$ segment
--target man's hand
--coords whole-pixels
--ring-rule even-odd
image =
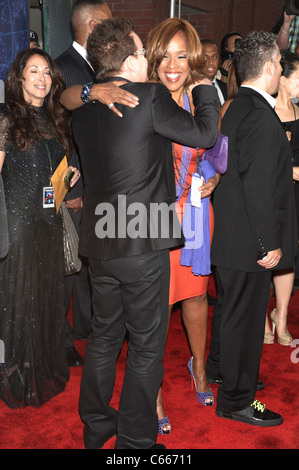
[[[265,268],[266,269],[271,269],[275,267],[281,259],[282,255],[281,249],[280,248],[272,251],[269,251],[265,259],[263,260],[258,260],[257,262],[260,266]]]
[[[74,213],[78,213],[80,209],[81,208],[83,207],[82,198],[82,197],[71,200],[65,201],[66,205],[66,208],[70,209],[74,211]]]
[[[112,82],[99,84],[95,84],[91,87],[90,94],[90,101],[94,101],[97,100],[108,106],[116,114],[122,118],[122,114],[116,108],[114,103],[122,104],[134,108],[139,104],[139,100],[136,96],[120,87],[120,85],[125,84],[125,81]],[[70,111],[72,111],[84,105],[81,99],[82,85],[74,85],[64,90],[60,100],[63,106]]]
[[[294,166],[293,169],[293,180],[298,181],[299,181],[299,168],[298,166]]]
[[[138,97],[127,91],[121,88],[120,89],[120,85],[125,84],[127,81],[117,81],[111,82],[98,84],[94,84],[91,89],[90,94],[90,101],[97,100],[104,104],[109,105],[110,109],[116,114],[120,117],[122,117],[122,115],[118,109],[116,108],[114,103],[117,103],[134,108],[140,103]]]

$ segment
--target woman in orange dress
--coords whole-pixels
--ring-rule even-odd
[[[174,249],[170,251],[170,260],[171,272],[169,298],[169,305],[173,306],[175,303],[206,294],[208,285],[209,275],[201,275],[197,276],[192,272],[192,268],[188,266],[184,266],[180,263],[181,253],[181,249]],[[179,217],[181,219],[186,205],[191,183],[191,175],[196,172],[197,159],[201,157],[205,149],[189,149],[192,150],[192,155],[186,181],[186,186],[182,192],[182,195],[176,203],[176,210]],[[175,167],[175,174],[177,189],[177,194],[179,187],[179,180],[181,165],[183,147],[181,145],[173,143],[173,155]],[[209,224],[210,244],[212,241],[212,236],[214,228],[214,214],[212,205],[209,199]]]
[[[206,176],[201,193],[202,203],[205,207],[203,219],[198,223],[201,227],[201,233],[195,235],[203,238],[203,243],[199,242],[198,256],[193,264],[187,259],[188,255],[184,248],[172,250],[170,254],[170,264],[171,270],[169,308],[169,321],[173,306],[177,301],[182,301],[182,316],[186,328],[191,351],[191,357],[188,363],[188,368],[195,386],[197,401],[206,406],[211,406],[214,402],[213,394],[208,383],[205,371],[205,356],[208,312],[207,289],[210,270],[210,244],[212,239],[214,218],[212,205],[209,200],[210,195],[220,180],[220,175],[214,171],[210,178]],[[203,55],[200,41],[196,32],[190,23],[184,20],[176,18],[172,18],[163,22],[153,29],[149,35],[147,45],[147,57],[149,65],[149,80],[162,82],[170,91],[174,100],[181,106],[193,113],[192,96],[188,89],[189,85],[196,82],[202,78]],[[190,193],[191,178],[196,168],[204,149],[191,149],[173,143],[173,155],[176,178],[177,200],[176,209],[183,226],[185,238],[189,228],[188,223],[184,222],[186,203]],[[157,411],[159,422],[159,433],[168,434],[172,429],[163,407],[161,387],[157,402]]]

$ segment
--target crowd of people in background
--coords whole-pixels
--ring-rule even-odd
[[[292,345],[293,337],[287,326],[288,308],[299,280],[298,245],[299,219],[299,40],[297,26],[299,16],[284,14],[277,32],[227,33],[219,46],[213,39],[200,37],[189,21],[172,17],[155,26],[143,45],[129,20],[114,18],[106,0],[76,0],[70,17],[75,42],[55,60],[42,49],[37,34],[30,30],[30,48],[17,54],[8,73],[0,121],[0,216],[1,224],[0,251],[0,337],[5,343],[5,362],[0,365],[0,398],[11,408],[41,405],[63,391],[69,379],[69,367],[83,366],[79,408],[84,427],[85,448],[99,448],[116,434],[116,449],[158,448],[157,435],[173,432],[167,409],[167,397],[163,392],[163,354],[174,304],[180,303],[191,356],[185,360],[195,388],[195,401],[202,406],[216,407],[216,416],[258,426],[278,426],[284,418],[255,400],[255,392],[267,385],[258,380],[262,344]],[[110,203],[116,215],[116,229],[122,212],[127,213],[127,206],[118,207],[120,196],[125,196],[127,204],[141,203],[148,209],[152,203],[174,205],[171,235],[163,236],[163,221],[157,222],[155,235],[113,237],[98,236],[94,227],[110,222],[97,208],[99,203]],[[79,237],[80,272],[64,276],[63,212],[47,201],[53,191],[51,178],[66,157],[67,162],[60,176],[62,182],[68,169],[72,172],[71,186],[64,201]],[[228,137],[229,144],[227,170],[222,174],[202,158],[206,149],[214,146],[219,133]],[[128,332],[127,366],[118,411],[111,407],[117,357]],[[208,282],[212,275],[217,288],[209,354],[205,363],[208,319]],[[74,338],[88,341],[84,361],[74,347]],[[275,296],[275,308],[267,315],[270,296]],[[193,188],[200,178],[199,202]],[[215,398],[209,384],[220,385]],[[71,301],[73,316],[71,325],[68,316]],[[139,223],[151,222],[147,215]]]

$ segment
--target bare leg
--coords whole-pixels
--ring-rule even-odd
[[[166,414],[163,407],[162,388],[162,386],[160,386],[157,398],[157,410],[158,420],[160,420],[166,417]],[[169,306],[168,318],[167,333],[167,337],[168,335],[169,328],[171,316],[173,306]],[[163,424],[162,429],[165,431],[169,431],[171,430],[171,426],[167,424]]]
[[[186,328],[191,351],[193,358],[193,371],[196,382],[197,391],[202,392],[207,392],[210,390],[205,371],[205,357],[207,332],[208,310],[207,294],[206,293],[199,296],[184,300],[182,303],[183,320]]]
[[[272,333],[272,329],[271,329],[268,317],[268,312],[266,312],[265,326],[264,339],[264,343],[267,344],[273,344],[274,342],[274,336]],[[268,304],[269,305],[271,298],[273,294],[272,288],[271,288],[269,293],[269,297]]]
[[[197,391],[202,392],[208,392],[210,388],[205,371],[205,355],[207,331],[208,308],[207,293],[188,299],[182,300],[182,316],[187,332],[190,347],[193,358],[193,371],[195,378]],[[165,418],[166,414],[163,407],[162,390],[160,386],[157,399],[157,414],[159,420]],[[168,334],[169,325],[172,309],[172,305],[169,308],[169,315],[167,333]],[[169,429],[169,426],[165,425],[165,429]],[[212,397],[210,401],[213,401]]]
[[[289,337],[291,342],[291,337],[288,331],[287,326],[287,318],[289,302],[291,297],[294,281],[294,269],[290,270],[276,271],[273,275],[273,281],[275,288],[276,305],[276,309],[271,312],[271,319],[275,322],[278,337]]]

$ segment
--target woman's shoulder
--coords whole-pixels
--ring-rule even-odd
[[[9,121],[7,117],[1,109],[0,110],[0,128],[2,133],[2,130],[7,128]]]

